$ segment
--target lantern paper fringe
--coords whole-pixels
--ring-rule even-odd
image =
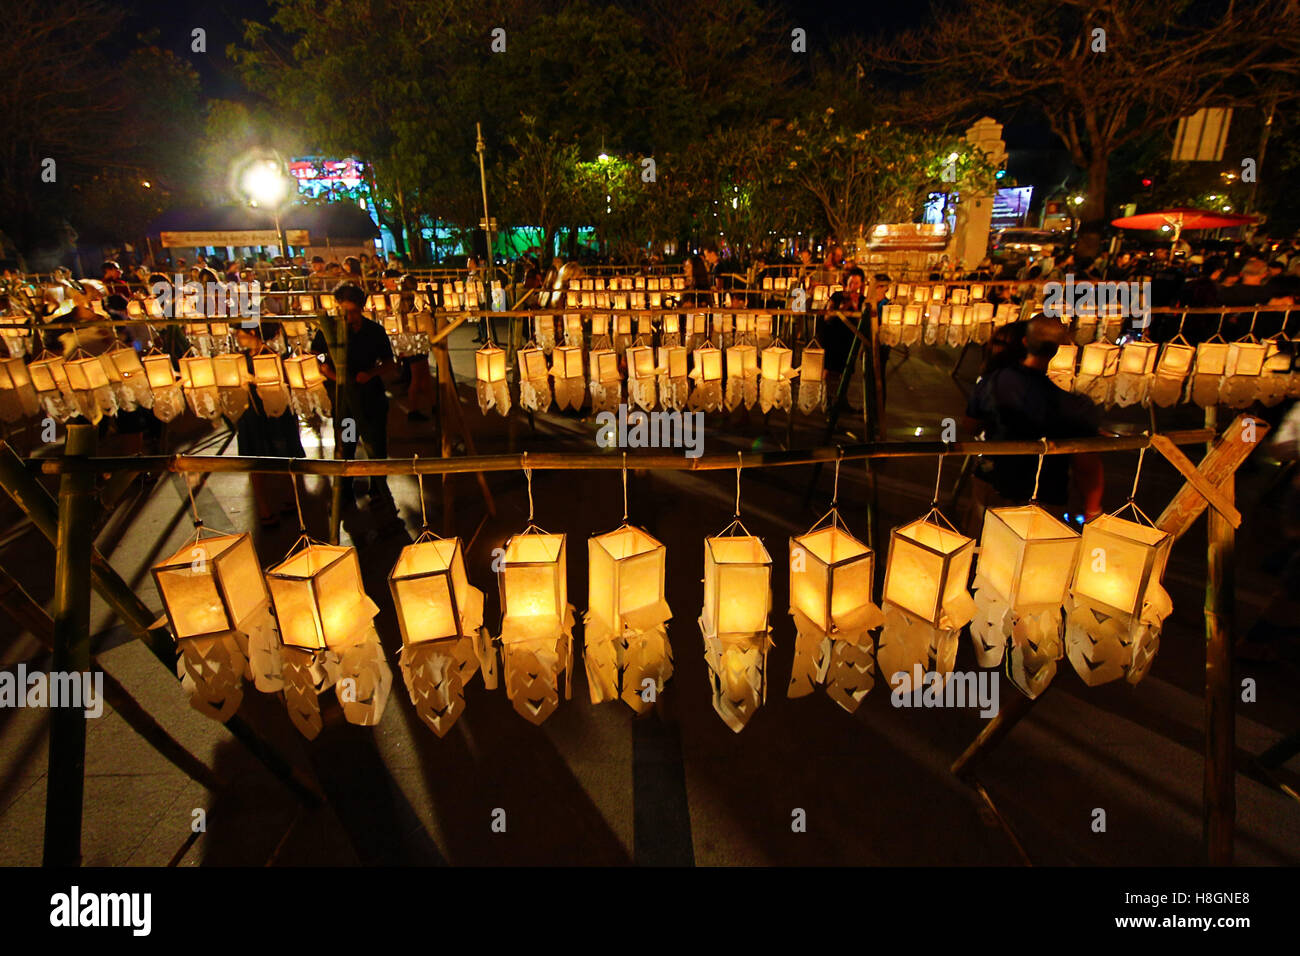
[[[899,672],[910,675],[914,665],[945,676],[951,672],[955,661],[961,630],[973,615],[974,605],[972,600],[971,610],[963,619],[953,620],[946,613],[941,622],[943,626],[937,627],[888,601],[882,603],[883,625],[877,649],[877,659],[882,676],[892,685]]]
[[[548,411],[552,403],[552,397],[549,379],[544,377],[533,379],[520,379],[520,408],[536,412],[543,412]]]
[[[1114,404],[1115,375],[1095,375],[1080,372],[1075,376],[1073,390],[1088,397],[1096,404],[1108,406]]]
[[[328,651],[313,651],[286,645],[282,651],[283,691],[290,720],[305,738],[314,739],[322,731],[323,723],[318,695],[336,683],[340,670],[338,656]]]
[[[690,395],[689,379],[685,376],[673,378],[663,373],[659,378],[659,399],[662,406],[668,410],[682,410],[688,406]]]
[[[797,634],[793,667],[787,696],[792,698],[810,695],[819,684],[825,684],[827,695],[849,713],[854,713],[874,684],[875,650],[870,631],[884,622],[882,612],[872,603],[855,611],[851,626],[835,627],[829,632],[824,631],[802,612],[793,607],[789,610],[795,622]]]
[[[154,389],[152,411],[156,418],[165,423],[172,421],[181,414],[185,407],[185,402],[179,383]]]
[[[798,391],[798,406],[801,413],[806,414],[811,414],[815,411],[824,411],[826,405],[827,395],[826,383],[822,381],[814,381],[801,379]]]
[[[287,385],[269,383],[256,386],[258,398],[266,415],[270,417],[280,417],[289,409],[289,395]]]
[[[722,394],[721,383],[716,381],[701,381],[697,379],[696,385],[690,392],[688,403],[689,408],[694,411],[714,412],[722,408]]]
[[[622,381],[605,382],[591,381],[589,387],[592,403],[592,412],[597,413],[601,411],[617,412],[618,408],[622,401]]]
[[[1115,376],[1114,391],[1114,403],[1122,408],[1146,402],[1149,392],[1149,385],[1153,376],[1138,373],[1121,371]]]
[[[243,698],[242,684],[249,667],[246,635],[237,630],[214,636],[184,638],[177,642],[180,655],[177,665],[177,673],[185,690],[189,693],[191,706],[197,711],[214,720],[224,723],[238,710]]]
[[[198,417],[211,420],[221,417],[222,412],[219,399],[218,388],[214,386],[203,386],[205,387],[185,389],[185,397],[193,413]]]
[[[1139,618],[1135,620],[1125,615],[1113,615],[1094,607],[1086,600],[1071,594],[1066,603],[1066,652],[1079,677],[1089,686],[1097,686],[1124,677],[1131,683],[1137,684],[1148,672],[1159,646],[1159,637],[1163,622],[1172,609],[1171,600],[1161,585],[1152,582],[1148,589]]]
[[[586,385],[585,378],[581,376],[554,379],[554,400],[560,411],[568,408],[576,411],[582,408],[586,395]]]
[[[724,638],[707,632],[702,614],[698,621],[704,641],[714,710],[733,731],[739,733],[766,699],[766,661],[768,649],[772,646],[770,627],[750,635],[728,635]]]
[[[791,381],[787,378],[776,380],[770,380],[765,378],[760,380],[760,389],[759,402],[761,411],[766,414],[774,408],[788,411],[792,408],[793,396]]]
[[[351,680],[353,693],[342,693],[339,700],[348,723],[365,726],[376,726],[380,721],[391,691],[392,675],[373,623],[365,629],[360,638],[345,648],[340,655],[340,669],[336,691],[345,682]]]
[[[1219,403],[1219,385],[1221,376],[1213,373],[1194,373],[1192,377],[1190,396],[1194,403],[1204,408]]]
[[[297,389],[290,387],[290,406],[298,417],[309,420],[315,417],[328,418],[332,415],[332,408],[328,393],[323,384],[318,384],[306,389]]]
[[[1260,377],[1257,395],[1258,400],[1266,406],[1271,407],[1280,403],[1287,395],[1290,384],[1289,380],[1290,376],[1282,374],[1266,374]]]
[[[673,674],[671,647],[668,640],[665,620],[648,627],[636,629],[624,623],[621,631],[612,629],[588,611],[584,616],[584,660],[592,703],[599,704],[620,698],[638,714],[647,713]],[[653,682],[654,694],[647,699],[644,695],[644,682],[647,678]]]
[[[508,415],[511,405],[508,384],[505,380],[493,383],[478,380],[476,384],[478,401],[480,410],[485,414],[494,409],[504,418]]]
[[[1243,408],[1251,404],[1257,397],[1260,381],[1259,376],[1230,374],[1223,376],[1219,390],[1219,398],[1222,403],[1232,408],[1237,409]]]
[[[752,409],[758,399],[758,382],[759,376],[758,369],[736,373],[728,372],[726,382],[725,407],[728,412],[733,411],[743,403],[747,409]]]
[[[575,619],[573,605],[566,605],[565,616],[556,634],[541,637],[529,636],[516,638],[504,621],[501,637],[502,661],[507,695],[517,713],[538,726],[559,707],[559,676],[562,671],[566,678],[565,698],[570,700],[572,691],[572,630]]]
[[[249,393],[246,386],[219,386],[219,403],[221,414],[233,422],[238,420],[248,408],[250,401]]]
[[[1169,407],[1177,403],[1182,396],[1185,382],[1185,376],[1178,377],[1177,379],[1157,374],[1148,387],[1150,400],[1160,407]]]
[[[634,378],[629,379],[628,384],[629,398],[636,405],[648,412],[654,409],[656,402],[656,385],[654,377]]]

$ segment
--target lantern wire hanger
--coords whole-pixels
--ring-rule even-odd
[[[816,530],[829,518],[831,522],[831,527],[844,527],[843,522],[837,508],[838,494],[838,483],[841,463],[844,455],[843,448],[837,445],[836,449],[837,455],[834,468],[833,491],[830,509],[810,527],[809,532]]]
[[[1043,451],[1039,453],[1032,494],[1030,500],[1030,505],[1036,505],[1038,500],[1039,485],[1041,473],[1045,457],[1049,447],[1048,441],[1045,436],[1041,438],[1043,446]]]
[[[421,522],[421,531],[413,543],[419,543],[441,539],[429,526],[427,519],[426,507],[423,486],[423,474],[419,472],[416,467],[418,463],[418,453],[413,455],[412,464],[413,473],[417,480],[418,494],[420,506]]]
[[[1116,517],[1126,511],[1130,511],[1138,523],[1142,523],[1154,528],[1156,524],[1136,505],[1135,498],[1146,450],[1150,447],[1150,432],[1144,432],[1148,439],[1148,444],[1143,446],[1139,450],[1139,456],[1132,487],[1126,503],[1111,514]]]
[[[959,533],[955,527],[942,513],[938,506],[941,484],[943,463],[945,457],[948,453],[946,450],[947,442],[945,442],[945,450],[938,453],[938,463],[935,486],[932,498],[931,507],[929,511],[922,520],[934,524],[940,523],[955,533]]]
[[[736,494],[733,520],[719,533],[714,537],[742,536],[754,537],[743,524],[740,518],[740,481],[743,462],[743,452],[738,450],[737,455],[736,478]],[[740,534],[733,535],[732,531],[739,529]]]
[[[526,526],[520,534],[548,534],[545,530],[536,525],[534,518],[534,505],[532,485],[532,468],[527,465],[527,451],[522,453],[522,467],[526,479],[528,502],[528,517]]]
[[[183,475],[191,508],[194,536],[196,542],[207,532],[214,535],[234,534],[237,533],[233,531],[224,532],[208,528],[198,512],[196,501],[191,480],[191,473],[186,472]]]

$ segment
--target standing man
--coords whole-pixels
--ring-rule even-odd
[[[357,285],[344,281],[332,291],[345,323],[347,381],[340,390],[332,358],[328,353],[323,333],[318,329],[312,343],[312,350],[322,361],[322,374],[335,383],[334,408],[343,423],[341,449],[343,460],[355,460],[358,438],[370,459],[387,458],[388,420],[389,404],[381,376],[395,372],[396,368],[389,338],[383,327],[365,316],[366,293]],[[396,510],[385,476],[373,476],[370,481],[370,503],[380,502]],[[354,506],[356,502],[352,477],[344,477],[343,494],[345,504]]]

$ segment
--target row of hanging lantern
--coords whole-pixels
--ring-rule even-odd
[[[1226,342],[1218,335],[1193,346],[1179,334],[1162,345],[1143,338],[1120,344],[1093,341],[1081,347],[1064,343],[1049,363],[1048,375],[1060,388],[1085,394],[1098,404],[1127,406],[1152,403],[1166,408],[1185,398],[1203,407],[1221,404],[1241,409],[1257,401],[1272,406],[1289,397],[1300,397],[1300,371],[1294,366],[1294,356],[1300,353],[1300,342],[1285,342],[1280,335],[1260,341],[1249,335],[1238,341]]]
[[[799,368],[793,366],[793,351],[776,338],[764,347],[743,343],[718,349],[708,338],[695,350],[675,343],[652,348],[640,337],[625,350],[627,401],[649,412],[658,405],[668,410],[731,411],[739,407],[789,410],[794,406],[792,379],[800,377],[799,408],[805,415],[826,406],[824,352],[815,339],[803,349]],[[556,345],[549,366],[544,348],[533,338],[517,354],[521,406],[530,411],[547,411],[554,402],[562,409],[580,409],[589,393],[592,411],[615,410],[625,400],[619,353],[595,335],[585,363],[581,344]],[[507,415],[511,406],[505,350],[490,342],[475,353],[476,390],[481,411]]]
[[[924,670],[946,679],[954,667],[960,631],[968,623],[979,666],[1005,666],[1011,683],[1032,699],[1044,690],[1064,656],[1089,687],[1121,678],[1136,684],[1149,671],[1171,603],[1161,584],[1173,536],[1153,525],[1134,503],[1144,448],[1127,504],[1076,531],[1037,505],[1037,476],[1030,504],[987,510],[976,560],[976,541],[958,532],[937,509],[939,479],[929,513],[892,531],[880,604],[874,603],[874,552],[848,530],[837,511],[839,459],[830,511],[789,543],[789,608],[797,633],[787,697],[807,696],[820,686],[844,709],[853,713],[873,686],[877,663],[889,681]],[[179,670],[196,708],[223,721],[238,707],[245,678],[266,692],[283,691],[294,726],[310,738],[321,731],[320,695],[334,686],[347,721],[373,725],[381,718],[392,679],[372,623],[378,609],[365,594],[355,548],[321,545],[304,532],[284,559],[263,573],[248,534],[208,536],[197,518],[195,539],[151,569],[181,652]],[[584,616],[584,661],[592,703],[622,700],[639,714],[650,708],[672,674],[665,545],[627,519],[627,456],[623,460],[624,514],[619,527],[588,539],[588,609]],[[483,621],[483,593],[469,584],[461,540],[439,538],[425,526],[418,539],[403,549],[388,577],[402,636],[401,671],[420,718],[442,737],[465,709],[465,686],[481,668],[488,689],[498,685],[496,652]],[[499,563],[501,675],[514,710],[534,724],[544,722],[572,692],[574,610],[567,597],[567,535],[546,532],[533,522],[532,470],[524,455],[530,514],[523,530],[507,539]],[[740,519],[740,455],[733,521],[705,540],[701,631],[714,711],[739,733],[766,699],[773,559]]]
[[[959,347],[971,342],[981,344],[987,342],[995,329],[1020,319],[1020,307],[1012,304],[995,305],[987,300],[971,303],[892,303],[885,305],[882,311],[879,333],[880,343],[887,345],[912,345],[918,343]]]

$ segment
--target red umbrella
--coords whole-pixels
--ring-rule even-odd
[[[1175,208],[1168,210],[1141,214],[1113,220],[1111,224],[1120,228],[1140,230],[1157,230],[1167,227],[1173,228],[1173,241],[1177,242],[1182,231],[1238,226],[1256,222],[1255,216],[1222,213],[1188,208]]]

